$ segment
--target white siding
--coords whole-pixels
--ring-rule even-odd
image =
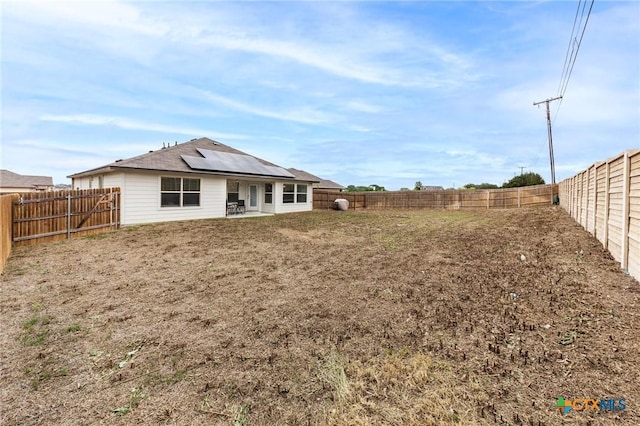
[[[90,177],[74,178],[72,180],[72,189],[95,189],[99,188],[100,177],[103,179],[103,188],[118,187],[124,190],[125,175],[121,171],[116,173],[110,173],[99,175],[95,175]]]
[[[274,186],[274,193],[273,198],[274,204],[274,213],[288,213],[310,211],[313,209],[313,189],[311,183],[307,183],[307,203],[283,203],[283,186],[285,182],[276,182]],[[295,182],[299,183],[305,184],[301,182]],[[285,183],[291,183],[290,181]]]
[[[222,217],[226,216],[226,179],[218,177],[171,174],[160,175],[147,173],[130,173],[112,173],[104,175],[103,187],[120,187],[122,192],[121,201],[121,224],[126,225],[181,220],[189,220]],[[160,180],[161,176],[196,178],[201,179],[200,196],[200,207],[160,207]],[[88,189],[90,177],[73,179],[74,188]],[[97,188],[97,175],[93,181],[93,187]]]
[[[72,189],[88,189],[88,185],[89,179],[88,177],[84,178],[73,178],[72,181]]]
[[[179,220],[187,220],[226,217],[227,182],[226,178],[213,176],[184,175],[172,173],[158,174],[139,172],[118,172],[103,175],[103,187],[120,187],[122,192],[121,201],[121,224],[126,225],[160,222]],[[160,180],[162,176],[201,178],[200,207],[160,207]],[[311,211],[313,207],[313,186],[307,182],[307,203],[283,203],[283,181],[273,181],[273,191],[272,204],[264,203],[264,182],[243,181],[240,186],[240,199],[248,200],[248,185],[254,183],[258,185],[259,211],[272,214]],[[73,189],[88,189],[90,185],[90,177],[73,179]],[[98,188],[98,176],[94,175],[92,187]],[[295,182],[300,184],[304,182]]]
[[[124,211],[122,217],[122,221],[124,225],[145,223],[225,217],[226,213],[226,182],[224,178],[204,176],[184,176],[169,174],[164,176],[195,178],[201,178],[200,197],[200,207],[160,207],[160,175],[155,175],[127,173],[125,183],[122,187],[127,189],[123,193],[123,201]]]

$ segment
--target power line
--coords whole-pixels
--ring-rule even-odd
[[[571,42],[574,38],[575,31],[578,18],[578,13],[580,8],[581,0],[579,0],[578,3],[578,7],[577,7],[571,34],[569,39],[570,41],[567,47],[567,51],[565,55],[565,58],[562,70],[562,73],[558,88],[558,94],[560,94],[563,80],[566,74],[568,68],[567,65],[570,59],[573,55],[573,51],[571,49],[572,45],[575,46]]]
[[[595,0],[592,0],[583,25],[583,20],[587,2],[582,3],[582,0],[579,0],[569,41],[566,53],[559,85],[557,97],[534,103],[534,105],[538,105],[542,103],[546,103],[546,109],[548,129],[548,137],[552,184],[555,183],[555,169],[551,129],[552,125],[556,120],[566,92],[578,54],[594,4]],[[549,102],[560,99],[552,120],[550,115]],[[533,163],[536,166],[542,150],[542,147]],[[576,38],[580,32],[580,39]],[[582,13],[579,12],[582,4]],[[578,15],[580,15],[580,19],[578,21]]]
[[[569,59],[570,65],[566,62],[566,72],[563,70],[563,76],[566,75],[563,81],[561,76],[561,82],[558,94],[559,97],[564,97],[577,57],[585,32],[595,0],[592,0],[581,32],[579,40],[574,37],[575,32],[573,30],[569,43],[569,47],[573,44],[575,48],[575,55],[572,49],[572,54]],[[584,16],[584,12],[586,5],[586,1],[583,5],[579,26],[582,25],[582,16]],[[580,1],[577,8],[580,9]]]

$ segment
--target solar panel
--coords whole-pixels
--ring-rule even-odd
[[[294,178],[295,176],[283,168],[276,166],[269,166],[262,163],[256,158],[248,155],[229,153],[197,148],[198,152],[203,155],[204,158],[184,155],[181,156],[190,168],[200,170],[235,173],[265,176]]]

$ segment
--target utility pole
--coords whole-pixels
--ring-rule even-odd
[[[546,111],[548,131],[548,139],[549,147],[550,163],[552,184],[555,184],[555,169],[553,149],[552,135],[551,124],[550,112],[549,103],[558,99],[562,99],[562,96],[558,96],[560,97],[551,98],[544,101],[536,102],[533,103],[534,106],[544,103],[546,104]]]
[[[518,166],[521,170],[520,176],[521,175],[523,175],[523,169],[527,168],[524,166]]]

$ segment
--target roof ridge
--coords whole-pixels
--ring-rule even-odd
[[[212,139],[205,137],[191,139],[185,142],[165,145],[161,148],[128,158],[120,159],[105,165],[70,175],[70,178],[85,176],[96,173],[112,171],[118,169],[125,169],[148,170],[187,173],[195,172],[199,168],[194,168],[193,164],[206,165],[206,150],[222,154],[233,154],[255,160],[263,166],[279,168],[286,171],[286,168]]]

